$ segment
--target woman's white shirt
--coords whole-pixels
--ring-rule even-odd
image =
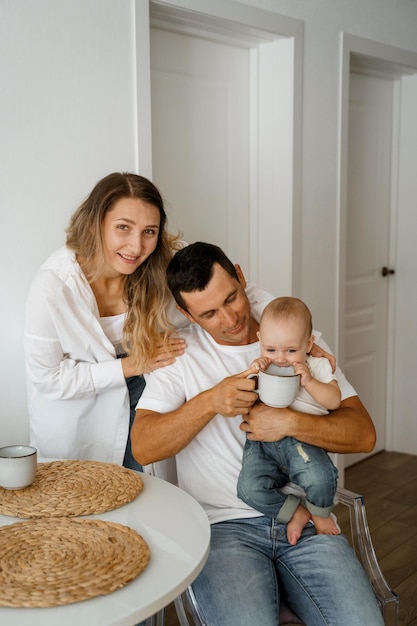
[[[107,462],[122,463],[128,434],[129,422],[129,397],[120,359],[116,358],[114,345],[104,332],[93,292],[72,251],[64,246],[52,255],[38,271],[33,281],[27,302],[24,346],[26,362],[31,443],[36,446],[41,457],[93,459]]]
[[[50,256],[36,274],[27,299],[24,344],[26,362],[27,388],[31,443],[37,448],[40,457],[91,459],[122,464],[128,436],[130,409],[129,395],[120,360],[116,358],[120,351],[124,316],[100,318],[95,296],[76,258],[75,253],[66,247],[62,247]],[[173,299],[168,307],[168,317],[175,327],[187,326],[188,320],[177,310]]]

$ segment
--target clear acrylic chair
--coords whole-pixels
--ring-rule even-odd
[[[161,609],[157,614],[150,617],[144,622],[145,626],[164,626],[165,622],[165,609]]]
[[[399,597],[390,587],[381,571],[374,549],[367,520],[365,504],[363,496],[342,488],[338,488],[336,496],[337,502],[348,507],[349,511],[352,546],[355,553],[362,565],[370,581],[382,613],[384,620],[386,626],[397,626],[398,622],[399,608]]]
[[[384,620],[385,626],[398,626],[399,598],[392,590],[385,579],[379,566],[371,539],[363,496],[342,488],[338,488],[336,496],[337,503],[348,506],[349,512],[352,547],[357,557],[360,561],[370,581],[382,613]],[[207,626],[200,615],[197,603],[191,586],[184,593],[175,600],[175,606],[180,626]],[[281,606],[278,624],[304,624],[285,606]]]

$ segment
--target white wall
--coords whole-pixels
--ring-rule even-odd
[[[0,366],[1,393],[0,444],[26,439],[27,431],[23,360],[21,344],[24,303],[32,275],[43,259],[64,240],[64,229],[71,213],[97,180],[110,171],[136,168],[135,88],[134,0],[0,0],[0,147],[2,159],[0,193],[3,234],[0,284],[2,296],[1,325],[3,356]],[[303,20],[305,24],[304,38],[303,133],[301,284],[302,297],[313,304],[316,327],[321,328],[332,345],[336,340],[336,317],[333,303],[336,297],[338,136],[340,32],[346,32],[417,52],[417,4],[409,0],[314,0],[246,0],[247,4]],[[405,237],[410,273],[417,264],[415,245]],[[417,365],[413,361],[409,377],[417,377]]]
[[[47,256],[64,242],[64,231],[70,215],[98,179],[114,170],[134,170],[136,165],[133,3],[128,0],[17,0],[0,0],[0,191],[2,242],[0,249],[1,337],[2,357],[0,361],[0,445],[25,441],[28,435],[22,339],[25,300],[33,274]]]

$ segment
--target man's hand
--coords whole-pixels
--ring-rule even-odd
[[[247,433],[248,439],[253,440],[269,442],[278,441],[289,435],[289,429],[291,417],[293,413],[292,409],[286,408],[272,408],[262,403],[258,403],[252,406],[245,416],[240,426],[241,430]]]
[[[234,417],[240,414],[247,415],[258,398],[258,394],[254,391],[255,387],[255,381],[247,376],[256,372],[256,368],[252,367],[236,375],[225,378],[208,392],[210,396],[211,407],[214,413],[220,414],[226,417]]]
[[[376,437],[374,426],[367,410],[357,396],[352,396],[342,400],[338,409],[333,410],[327,415],[318,415],[308,414],[288,408],[272,408],[260,403],[255,404],[244,417],[240,426],[241,430],[247,433],[248,439],[269,442],[278,441],[287,436],[291,436],[303,442],[320,447],[328,452],[343,453],[370,452],[375,445]]]

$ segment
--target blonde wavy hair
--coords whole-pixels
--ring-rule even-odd
[[[71,218],[67,233],[66,245],[86,260],[86,265],[94,259],[95,270],[89,274],[87,269],[87,279],[91,282],[99,276],[105,262],[104,258],[101,226],[105,215],[121,198],[137,198],[157,208],[160,215],[160,226],[156,248],[134,273],[125,277],[124,288],[124,297],[127,307],[127,315],[123,330],[123,347],[132,358],[139,371],[144,371],[147,361],[155,356],[157,345],[166,340],[173,327],[168,321],[167,308],[171,298],[166,279],[166,268],[175,250],[180,248],[179,235],[171,235],[166,230],[167,219],[161,194],[152,182],[142,176],[131,173],[112,173],[100,180]]]

